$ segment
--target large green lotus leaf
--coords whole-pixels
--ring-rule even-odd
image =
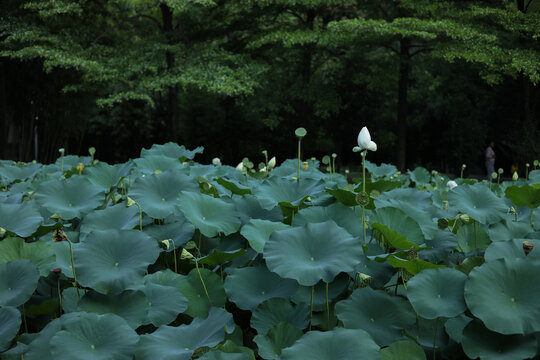
[[[388,242],[389,241],[392,246],[401,249],[410,249],[414,244],[419,245],[424,242],[424,236],[420,227],[417,222],[406,214],[400,209],[392,207],[383,207],[385,208],[376,209],[370,220],[374,224],[379,224],[385,227],[375,226],[373,227],[382,232]],[[390,233],[387,229],[393,231]]]
[[[47,242],[38,241],[30,243],[26,243],[22,238],[6,238],[0,242],[0,265],[11,261],[21,259],[26,259],[31,261],[38,267],[41,276],[47,276],[52,268],[54,268],[55,260],[55,255],[51,243]]]
[[[0,265],[0,306],[12,306],[16,307],[24,303],[30,298],[37,286],[40,276],[37,266],[29,260],[23,259],[19,260],[14,260]]]
[[[465,300],[471,312],[482,321],[488,329],[503,334],[528,334],[540,331],[540,304],[537,300],[540,296],[540,262],[530,259],[497,259],[486,263],[472,270],[465,284]]]
[[[440,317],[454,317],[464,312],[467,308],[463,294],[464,286],[467,276],[460,271],[449,268],[442,268],[438,269],[429,269],[421,272],[407,282],[407,296],[415,311],[422,317],[428,319],[434,319]]]
[[[110,165],[103,162],[100,162],[95,165],[84,169],[84,173],[86,174],[89,181],[96,186],[97,186],[107,193],[111,188],[117,186],[121,180],[123,178],[129,175],[133,165],[130,161],[124,164]]]
[[[427,319],[420,317],[418,317],[415,324],[407,329],[406,328],[407,337],[412,338],[420,345],[425,348],[430,349],[432,354],[434,339],[437,351],[438,351],[446,347],[449,341],[449,337],[444,330],[444,327],[446,320],[445,318],[431,319]]]
[[[0,352],[6,350],[9,346],[12,340],[17,334],[19,330],[22,320],[19,310],[13,307],[8,306],[6,307],[0,307]]]
[[[223,200],[199,193],[189,192],[183,192],[178,196],[177,203],[186,218],[205,236],[210,237],[214,237],[221,233],[228,235],[237,231],[241,227],[241,222],[234,205]]]
[[[325,190],[325,182],[322,180],[318,180],[306,178],[299,181],[292,181],[286,178],[272,177],[253,189],[253,194],[256,196],[262,207],[269,210],[280,205],[288,207],[298,207],[309,196],[314,197]]]
[[[230,200],[235,204],[243,225],[247,223],[252,219],[259,219],[271,221],[276,222],[280,222],[284,219],[281,209],[277,207],[270,210],[263,209],[261,205],[257,199],[254,195],[245,195],[241,197],[235,197]]]
[[[351,329],[337,328],[333,330],[325,332],[313,331],[308,332],[302,337],[292,346],[283,350],[280,359],[285,360],[337,360],[366,359],[375,360],[381,358],[378,346],[366,331],[359,329]]]
[[[102,294],[119,293],[131,285],[138,284],[142,279],[149,265],[154,263],[158,257],[160,251],[158,245],[153,239],[139,231],[131,230],[113,230],[104,231],[95,231],[91,233],[74,250],[75,265],[77,274],[77,279],[81,285],[90,287]]]
[[[219,307],[224,306],[226,301],[226,296],[220,276],[207,269],[199,268],[198,272],[196,268],[191,270],[187,276],[183,277],[181,282],[176,287],[188,301],[188,307],[185,313],[190,316],[195,317],[205,317],[212,306]],[[209,300],[206,294],[205,289],[208,292]]]
[[[150,334],[141,335],[139,343],[137,347],[136,356],[137,360],[152,360],[156,359],[169,360],[189,360],[196,349],[203,347],[212,347],[218,344],[224,340],[225,330],[233,327],[232,315],[223,309],[217,308],[211,308],[206,319],[197,317],[188,325],[183,325],[176,327],[163,325],[154,332]]]
[[[535,185],[515,186],[510,186],[505,190],[505,194],[507,198],[511,199],[514,204],[518,206],[526,206],[530,208],[537,208],[540,204],[540,185],[536,184]]]
[[[537,351],[537,341],[534,335],[531,334],[526,336],[520,335],[503,335],[489,330],[478,320],[474,320],[467,325],[463,331],[463,335],[462,346],[465,353],[472,359],[480,358],[482,360],[504,360],[527,359],[534,357]]]
[[[60,170],[62,162],[64,167],[63,170],[66,171],[77,166],[79,163],[83,163],[84,166],[90,165],[91,161],[92,161],[90,156],[67,155],[65,156],[61,156],[56,159],[55,164]]]
[[[469,274],[475,267],[483,265],[485,261],[484,257],[480,256],[473,256],[471,257],[465,258],[460,264],[455,266],[455,269],[460,271],[464,273],[465,275],[469,275]]]
[[[351,280],[347,274],[341,272],[332,282],[328,284],[328,298],[330,302],[346,292]],[[320,281],[314,286],[313,293],[313,307],[314,311],[326,311],[326,282]],[[299,286],[297,291],[292,298],[291,301],[297,304],[303,303],[307,305],[311,305],[311,297],[312,287],[308,286]]]
[[[275,222],[267,220],[257,219],[252,219],[249,223],[245,224],[240,231],[241,235],[245,237],[248,241],[252,249],[253,249],[259,253],[263,253],[264,246],[273,232],[279,230],[283,230],[288,228],[291,226],[279,222]]]
[[[293,345],[303,334],[301,330],[289,323],[281,322],[270,329],[266,335],[256,335],[253,341],[257,344],[259,351],[259,355],[264,359],[278,359],[283,349]]]
[[[124,204],[119,204],[114,206],[105,208],[104,210],[96,210],[85,216],[80,225],[80,240],[83,240],[91,231],[100,230],[108,230],[112,229],[123,230],[130,230],[139,224],[139,213],[136,206],[129,207],[125,207]]]
[[[444,325],[446,332],[452,340],[453,340],[457,343],[461,343],[463,338],[463,330],[473,319],[462,314],[462,315],[452,318],[447,320]]]
[[[179,314],[183,313],[188,308],[188,300],[181,294],[177,288],[170,286],[159,285],[147,280],[148,276],[145,279],[145,284],[140,286],[134,287],[135,290],[139,290],[145,294],[147,299],[148,313],[143,323],[146,324],[152,324],[157,327],[168,324],[175,320]]]
[[[232,270],[225,280],[224,287],[230,301],[234,302],[240,309],[247,310],[252,310],[265,300],[276,297],[289,299],[298,290],[298,285],[296,281],[290,279],[282,278],[271,272],[264,265],[255,267],[237,268]]]
[[[304,330],[309,322],[309,306],[303,303],[294,307],[288,300],[281,298],[272,298],[259,305],[252,313],[251,322],[250,324],[252,328],[256,329],[258,334],[267,334],[273,326],[283,322],[290,323],[300,330]]]
[[[444,268],[444,265],[439,265],[431,263],[430,262],[418,259],[407,260],[394,255],[391,255],[387,257],[388,262],[392,267],[397,268],[402,268],[406,270],[410,273],[414,275],[419,273],[423,270],[429,269]]]
[[[491,241],[490,240],[487,233],[481,225],[477,223],[473,223],[461,226],[457,232],[457,238],[459,247],[461,251],[466,253],[474,251],[478,249],[482,249],[483,250],[487,249]]]
[[[86,313],[76,312],[63,314],[59,319],[49,322],[29,344],[28,351],[24,353],[24,359],[31,360],[54,360],[51,354],[51,339],[58,331],[62,330],[62,327],[65,323],[74,319],[78,319],[82,316],[87,315]]]
[[[164,144],[153,144],[150,149],[141,149],[141,157],[145,158],[149,156],[157,155],[161,155],[167,157],[175,159],[184,158],[183,160],[188,159],[190,160],[194,158],[196,154],[200,154],[203,153],[204,147],[198,147],[193,150],[188,150],[185,146],[177,144],[173,142],[169,142]]]
[[[14,165],[7,164],[0,166],[0,180],[6,180],[8,184],[17,180],[23,181],[36,175],[43,166],[40,164],[34,164],[31,163],[22,165],[18,164],[12,164]]]
[[[52,180],[41,183],[38,187],[35,194],[36,201],[52,213],[57,213],[64,219],[69,220],[75,218],[81,218],[92,210],[98,207],[104,202],[104,198],[102,190],[91,183],[85,178],[81,176],[74,176],[65,180]]]
[[[181,170],[186,167],[177,159],[160,155],[149,155],[143,158],[138,158],[134,160],[136,167],[136,172],[147,176],[154,173],[159,172],[163,172],[171,170]]]
[[[242,249],[238,249],[226,251],[222,251],[215,249],[212,250],[211,253],[205,256],[198,259],[199,264],[209,265],[210,266],[221,265],[231,261],[242,256],[246,253],[246,249],[240,248]],[[191,260],[192,264],[196,260]]]
[[[417,186],[421,186],[426,184],[430,182],[431,178],[430,174],[427,169],[426,169],[422,167],[417,167],[412,171],[408,170],[408,173],[410,177],[411,181],[413,181],[416,185]]]
[[[58,331],[50,340],[50,349],[52,357],[56,360],[85,360],[92,359],[99,360],[104,359],[127,360],[132,359],[139,339],[137,333],[119,316],[112,314],[99,315],[97,314],[81,314],[78,318],[74,318],[66,321],[62,326],[62,330]]]
[[[329,206],[313,206],[300,210],[294,217],[292,224],[294,226],[301,226],[310,223],[317,223],[332,220],[339,226],[347,230],[352,235],[358,237],[363,236],[363,231],[362,222],[360,214],[362,212],[355,213],[355,211],[345,205],[338,203],[336,203]]]
[[[139,203],[143,211],[151,217],[157,219],[162,219],[172,214],[178,213],[177,204],[176,200],[181,191],[199,192],[199,187],[196,181],[190,177],[176,172],[168,171],[157,174],[153,174],[143,177],[139,177],[135,182],[129,192],[129,196],[134,200]]]
[[[203,360],[251,360],[252,358],[249,354],[241,353],[228,353],[221,351],[215,350],[204,354],[200,359]]]
[[[161,225],[154,224],[144,227],[143,232],[147,234],[159,242],[163,240],[174,240],[175,248],[177,249],[185,244],[192,239],[195,231],[195,227],[190,223],[184,219],[167,224]],[[169,252],[175,249],[171,246],[168,250]]]
[[[301,285],[311,286],[322,280],[329,283],[341,272],[351,272],[363,254],[363,250],[359,240],[353,237],[344,229],[331,220],[323,223],[308,224],[303,226],[274,232],[266,243],[263,254],[269,269],[282,277],[296,279]]]
[[[401,340],[392,344],[388,347],[381,349],[381,360],[425,360],[426,356],[424,350],[419,345],[414,342],[410,340]]]
[[[134,329],[145,323],[149,309],[149,300],[142,291],[126,290],[119,294],[110,295],[105,295],[92,291],[86,293],[81,299],[78,310],[90,313],[104,314],[111,313],[115,314],[121,317]]]
[[[425,242],[428,247],[429,248],[418,253],[419,257],[424,260],[434,263],[444,262],[452,252],[456,249],[457,245],[457,238],[455,234],[449,231],[445,230],[439,230],[436,235],[432,239]]]
[[[522,222],[518,222],[507,220],[502,220],[502,221],[491,225],[487,230],[490,240],[494,242],[499,241],[506,241],[512,239],[521,238],[525,238],[529,233],[530,235],[533,231],[531,228],[530,224]]]
[[[389,177],[397,173],[398,171],[395,165],[383,163],[379,164],[381,165],[376,165],[376,164],[366,160],[365,165],[366,163],[366,168],[375,178],[388,177]]]
[[[240,183],[240,182],[233,179],[218,178],[216,181],[219,185],[223,186],[225,189],[229,190],[232,194],[241,195],[251,194],[251,189]]]
[[[393,274],[393,270],[392,266],[385,262],[383,263],[379,262],[363,257],[360,264],[355,267],[354,273],[350,273],[351,277],[355,278],[358,273],[368,275],[372,277],[370,284],[373,288],[380,288],[384,286],[391,279]]]
[[[484,255],[485,261],[492,261],[498,259],[502,259],[506,258],[510,259],[519,258],[526,258],[540,260],[540,250],[538,249],[540,246],[540,240],[532,239],[514,239],[509,241],[492,243],[487,249]],[[534,246],[533,250],[526,256],[523,247],[523,243],[526,241],[532,243]]]
[[[433,220],[436,216],[432,202],[429,192],[419,190],[417,189],[411,188],[409,189],[397,189],[377,197],[374,202],[377,208],[381,208],[389,206],[397,208],[401,210],[418,223],[425,237],[431,239],[435,236],[438,230],[437,226]]]
[[[489,188],[483,185],[461,185],[449,191],[447,196],[449,203],[449,207],[454,208],[462,213],[467,214],[472,218],[483,224],[493,224],[504,218],[508,210],[508,208],[503,200],[495,195]]]
[[[399,339],[403,336],[403,329],[411,325],[415,322],[416,316],[409,303],[404,299],[397,296],[391,297],[385,291],[375,290],[367,287],[365,288],[356,289],[348,299],[338,302],[335,307],[336,316],[341,320],[346,328],[362,329],[368,332],[380,346],[385,346],[390,344]]]
[[[43,222],[43,219],[33,202],[26,201],[21,204],[12,204],[2,203],[0,207],[0,227],[10,232],[22,237],[27,237],[33,234]]]

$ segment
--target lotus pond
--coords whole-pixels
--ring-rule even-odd
[[[401,175],[393,165],[366,163],[366,180],[346,177],[312,159],[299,168],[297,160],[288,160],[271,169],[267,161],[262,171],[251,171],[253,164],[245,160],[239,170],[229,166],[198,164],[194,159],[203,148],[192,150],[170,143],[142,150],[141,157],[116,166],[96,161],[91,157],[62,156],[52,165],[0,161],[0,358],[33,360],[62,359],[180,359],[233,360],[268,359],[300,360],[401,359],[525,359],[537,357],[540,335],[540,231],[540,170],[531,171],[528,178],[499,183],[459,178],[450,190],[447,177],[420,167]]]

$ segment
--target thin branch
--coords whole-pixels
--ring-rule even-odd
[[[524,13],[526,13],[529,7],[533,0],[529,0],[527,4],[526,4],[524,9]]]
[[[411,58],[416,55],[423,52],[427,52],[432,50],[432,48],[426,48],[428,47],[424,48],[418,50],[414,52],[409,55],[409,58]]]

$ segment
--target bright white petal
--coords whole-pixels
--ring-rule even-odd
[[[367,127],[364,126],[361,130],[359,134],[357,139],[358,145],[361,149],[367,149],[370,144],[371,140],[371,137]]]
[[[360,146],[356,146],[351,150],[354,152],[358,152],[362,151],[362,148],[358,147]]]
[[[377,146],[375,142],[371,141],[370,141],[367,147],[367,149],[371,151],[375,151],[377,150]]]

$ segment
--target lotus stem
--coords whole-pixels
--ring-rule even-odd
[[[310,318],[309,327],[309,331],[311,331],[312,325],[312,320],[313,306],[314,288],[314,284],[311,289],[311,293],[310,308]]]
[[[199,277],[205,293],[211,306],[213,306],[208,292],[198,266],[198,262],[195,258],[196,271],[197,270]]]
[[[171,239],[171,240],[173,247],[174,264],[174,270],[176,274],[178,272],[177,267],[177,257],[176,250],[174,242],[175,241]]]
[[[434,333],[433,348],[433,360],[436,360],[436,341],[437,337],[438,323],[439,318],[437,317],[435,321],[435,329]]]
[[[58,275],[57,280],[57,288],[59,299],[60,313],[60,317],[62,314],[62,298],[60,284],[60,278]]]
[[[298,173],[297,180],[299,183],[300,179],[300,171],[301,153],[301,142],[302,138],[299,138],[298,143]]]
[[[26,320],[25,306],[23,303],[22,305],[23,319],[25,331],[25,333],[28,333],[27,318]]]
[[[329,283],[326,283],[326,303],[327,321],[327,329],[329,332],[330,328],[330,324],[329,326],[330,321],[329,304],[328,296],[329,288]]]
[[[476,222],[474,222],[473,225],[474,229],[475,243],[475,256],[477,256],[477,247],[478,249],[477,242],[477,231]]]
[[[139,214],[139,230],[142,231],[142,210],[140,205],[136,202],[137,208],[138,206]]]
[[[530,213],[530,225],[534,230],[533,219],[533,208],[531,208]]]
[[[366,182],[365,165],[365,161],[367,153],[366,149],[362,154],[362,168],[363,172],[362,173],[362,178],[363,192],[365,195],[366,191]],[[363,242],[365,246],[366,244],[366,234],[365,213],[365,205],[362,205],[362,216],[363,236]]]
[[[72,243],[66,235],[66,240],[67,240],[69,244],[71,261],[74,279],[74,285],[76,289],[77,295],[77,304],[81,303],[80,302],[80,296],[77,279],[76,276],[76,272],[74,262],[74,255],[73,250]]]

